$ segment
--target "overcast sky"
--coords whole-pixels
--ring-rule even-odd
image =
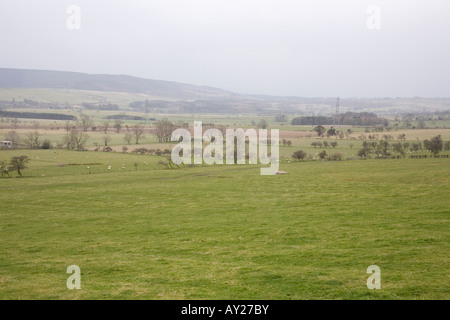
[[[128,75],[218,87],[235,92],[312,97],[326,96],[357,97],[437,97],[450,96],[450,1],[446,0],[306,0],[69,0],[12,1],[0,0],[0,67],[40,69]],[[70,4],[80,8],[79,21],[76,11],[68,11]]]

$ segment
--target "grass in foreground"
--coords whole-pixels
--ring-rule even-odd
[[[28,151],[33,160],[25,178],[0,179],[0,298],[5,299],[449,299],[449,174],[448,159],[406,160],[383,160],[291,163],[281,166],[290,174],[275,176],[260,176],[256,166],[219,166],[165,170],[157,166],[155,157],[84,152],[67,152],[59,157],[89,157],[89,162],[119,163],[129,156],[150,159],[149,170],[84,173],[70,167],[58,167],[51,151]],[[81,290],[68,290],[66,286],[66,268],[73,263],[81,268]],[[373,263],[381,268],[381,290],[368,290],[366,268]],[[52,175],[54,168],[67,171]],[[38,173],[44,169],[48,170],[44,178]],[[50,161],[36,162],[46,156]]]

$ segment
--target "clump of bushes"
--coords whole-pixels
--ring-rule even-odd
[[[146,148],[142,148],[144,147],[140,148],[137,148],[132,151],[132,153],[136,153],[136,154],[138,153],[144,155],[142,154],[146,154],[150,151]]]
[[[327,154],[326,150],[324,150],[319,153],[318,154],[318,155],[321,160],[325,160],[327,156]]]
[[[299,150],[295,152],[294,152],[292,156],[293,159],[302,160],[304,160],[306,158],[307,154],[303,150]]]
[[[47,139],[43,141],[41,147],[43,149],[50,149],[52,148],[52,144],[50,140]]]
[[[330,160],[337,161],[341,161],[342,159],[342,154],[341,152],[337,152],[335,153],[330,156]]]

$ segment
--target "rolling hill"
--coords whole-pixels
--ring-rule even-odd
[[[182,99],[225,97],[231,95],[230,92],[220,89],[211,87],[194,85],[168,81],[146,79],[125,75],[87,74],[83,73],[59,71],[37,70],[22,69],[0,68],[0,88],[22,88],[26,89],[37,88],[57,88],[113,92],[122,92],[137,93]]]
[[[128,75],[90,74],[74,72],[4,68],[0,68],[0,108],[8,109],[13,108],[46,108],[45,103],[55,104],[63,107],[67,104],[77,104],[89,103],[97,107],[103,104],[115,104],[122,108],[140,111],[144,110],[161,113],[230,113],[237,114],[254,113],[273,116],[280,113],[300,115],[322,115],[329,116],[335,112],[336,97],[317,97],[275,96],[256,94],[235,93],[218,88],[168,81],[141,78]],[[450,98],[440,98],[400,97],[392,98],[387,97],[371,98],[343,97],[340,101],[340,112],[374,112],[379,115],[396,115],[409,112],[424,114],[432,112],[448,112],[450,105]],[[11,107],[11,100],[24,101],[20,107],[15,104]],[[27,105],[25,99],[34,100],[39,105]]]

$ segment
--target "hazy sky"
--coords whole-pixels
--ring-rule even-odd
[[[0,67],[60,70],[90,73],[125,74],[148,78],[213,86],[237,92],[311,97],[324,96],[359,97],[450,96],[450,0],[371,0],[140,0],[39,0],[0,0]],[[76,11],[68,11],[70,4],[79,7],[79,21]]]

